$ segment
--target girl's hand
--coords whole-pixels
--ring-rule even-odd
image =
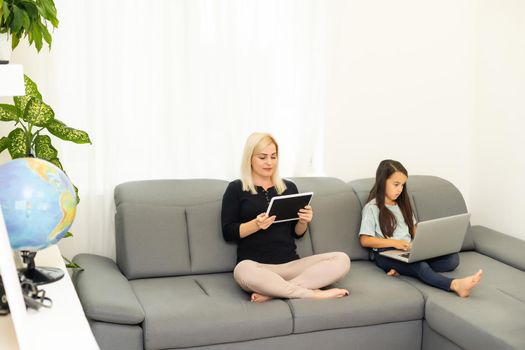
[[[256,224],[259,229],[265,230],[272,225],[275,220],[276,216],[275,215],[270,217],[265,213],[262,213],[258,215],[255,220]]]
[[[311,206],[309,205],[308,205],[303,208],[299,210],[298,214],[299,218],[299,222],[303,224],[306,224],[312,221],[313,215],[313,211]]]
[[[411,250],[411,243],[403,240],[393,240],[392,239],[394,248],[401,250],[407,251]]]

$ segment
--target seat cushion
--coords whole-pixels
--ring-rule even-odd
[[[443,274],[452,277],[462,277],[470,275],[482,267],[484,275],[479,285],[473,290],[468,298],[460,298],[453,293],[444,291],[428,286],[413,278],[404,276],[399,278],[412,284],[422,292],[426,299],[425,317],[429,326],[441,335],[463,348],[470,349],[521,349],[525,348],[525,303],[525,274],[520,270],[474,251],[460,253],[460,264],[456,270]]]
[[[525,349],[525,303],[498,289],[482,285],[468,298],[459,298],[446,293],[432,296],[427,299],[426,306],[426,319],[430,327],[464,349]]]
[[[135,280],[130,282],[145,312],[144,328],[144,344],[146,349],[157,349],[178,348],[232,342],[292,334],[293,322],[291,312],[287,303],[281,300],[272,300],[263,304],[250,303],[248,294],[241,290],[235,282],[231,272],[221,274],[185,276]]]
[[[383,271],[374,264],[368,261],[353,261],[351,267],[350,273],[341,281],[336,284],[337,287],[346,288],[350,291],[350,296],[338,299],[316,301],[308,300],[289,300],[295,321],[294,333],[302,333],[322,330],[373,325],[423,319],[424,311],[424,299],[419,291],[407,283],[397,278],[387,276]]]

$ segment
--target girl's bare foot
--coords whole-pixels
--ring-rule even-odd
[[[399,273],[394,269],[390,269],[387,273],[388,276],[392,276],[394,277],[399,276]]]
[[[253,302],[261,303],[273,299],[272,297],[257,293],[256,294],[255,292],[251,294],[251,298],[250,301]]]
[[[328,299],[339,298],[344,297],[349,295],[349,294],[348,290],[344,289],[336,288],[330,288],[332,289],[323,290],[317,289],[319,290],[314,290],[314,295],[311,297],[314,299]]]
[[[470,291],[479,283],[483,274],[483,270],[480,269],[479,271],[472,275],[464,278],[459,279],[455,279],[452,281],[450,289],[455,292],[458,296],[463,297],[467,297],[470,295]]]

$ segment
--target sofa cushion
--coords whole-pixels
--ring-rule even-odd
[[[199,275],[137,280],[130,282],[145,312],[144,328],[144,343],[146,349],[166,349],[232,342],[291,334],[293,325],[292,316],[288,305],[283,300],[274,300],[259,304],[249,302],[249,295],[241,290],[234,281],[231,273]]]
[[[213,202],[200,204],[186,208],[190,258],[191,272],[201,274],[205,273],[224,272],[232,272],[236,264],[237,250],[237,244],[234,242],[226,242],[223,237],[221,230],[221,220],[220,216],[222,203],[221,199]]]
[[[225,243],[222,237],[220,219],[221,201],[228,182],[222,180],[202,179],[189,179],[187,180],[152,180],[123,183],[115,188],[116,215],[115,220],[117,260],[118,265],[129,279],[180,275],[196,273],[232,271],[236,256],[234,245]],[[215,259],[207,253],[214,252],[219,259]]]
[[[462,277],[470,275],[482,267],[484,275],[479,285],[475,287],[468,298],[460,298],[451,292],[446,292],[426,285],[414,278],[403,276],[399,278],[410,283],[421,291],[426,299],[425,318],[432,329],[461,347],[469,349],[512,349],[525,348],[525,317],[525,297],[523,293],[525,289],[525,277],[522,271],[482,254],[472,251],[460,252],[460,264],[456,270],[443,274],[452,277]]]
[[[192,206],[220,199],[226,189],[228,182],[224,180],[210,179],[170,179],[166,180],[148,180],[127,182],[116,186],[114,194],[115,204],[117,208],[123,203],[150,204],[165,206]]]
[[[510,236],[483,226],[476,226],[471,226],[471,232],[473,235],[476,251],[488,256],[492,257],[504,263],[517,268],[525,272],[525,240]]]
[[[361,247],[357,234],[359,230],[361,215],[360,203],[350,187],[341,180],[333,178],[313,177],[309,178],[292,178],[298,187],[300,192],[313,191],[314,193],[311,204],[314,211],[314,216],[312,221],[309,225],[310,235],[314,254],[323,253],[333,251],[341,251],[346,253],[350,256],[351,260],[368,259],[368,254],[367,250]]]
[[[467,212],[466,204],[462,195],[458,189],[451,183],[441,178],[433,176],[426,176],[419,175],[415,176],[410,176],[408,184],[415,208],[416,208],[419,222],[458,214]],[[472,237],[468,229],[463,243],[462,250],[470,250],[474,249],[474,245]]]
[[[185,209],[183,207],[155,205],[149,204],[123,203],[119,207],[115,217],[117,254],[117,262],[122,271],[128,279],[167,276],[178,274],[186,274],[190,272],[190,260],[188,250],[188,240]]]
[[[140,325],[144,319],[144,312],[133,291],[129,282],[112,260],[106,257],[90,254],[80,254],[74,257],[73,261],[83,268],[74,270],[73,277],[73,281],[86,316],[92,320],[118,324]]]
[[[482,285],[468,298],[461,298],[449,295],[445,293],[433,295],[426,300],[426,320],[431,328],[465,349],[525,349],[525,316],[525,303],[506,293],[497,289]]]
[[[345,298],[315,301],[301,299],[289,300],[294,317],[294,333],[302,333],[323,330],[350,327],[356,327],[422,319],[424,314],[424,301],[420,292],[409,284],[397,278],[387,276],[382,270],[369,261],[354,261],[351,266],[350,273],[341,281],[336,284],[337,287],[346,288],[350,291],[350,295]]]

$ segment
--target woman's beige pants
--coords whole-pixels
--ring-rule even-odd
[[[349,272],[350,266],[350,259],[345,253],[339,252],[331,252],[329,253],[319,254],[306,257],[283,264],[264,264],[249,260],[244,260],[238,263],[234,270],[234,278],[243,290],[277,298],[310,298],[314,294],[313,290],[327,286],[341,279]]]

